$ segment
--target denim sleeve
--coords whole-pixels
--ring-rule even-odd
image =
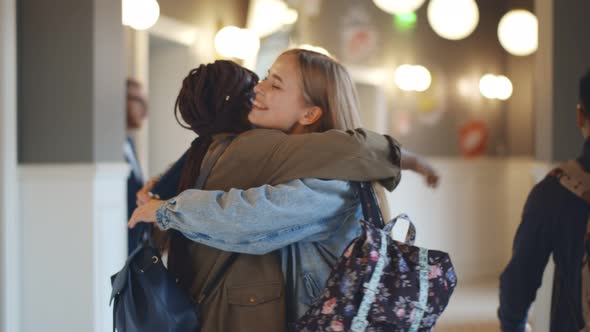
[[[552,178],[546,178],[532,189],[524,208],[522,219],[514,240],[512,258],[500,278],[500,306],[498,310],[498,314],[503,332],[524,332],[529,308],[536,296],[537,290],[540,286],[547,261],[553,249],[552,236],[555,211],[558,201],[556,197],[558,183]]]
[[[157,213],[157,222],[159,227],[165,230],[170,228],[178,230],[191,240],[222,250],[252,254],[264,254],[299,241],[316,241],[335,231],[340,225],[346,215],[357,211],[359,202],[357,196],[348,182],[335,180],[329,181],[314,179],[295,180],[274,186],[266,185],[245,190],[233,189],[228,192],[221,191],[187,190],[176,197],[164,203]]]

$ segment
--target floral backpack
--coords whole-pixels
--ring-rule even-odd
[[[388,331],[430,331],[446,307],[457,282],[456,273],[447,253],[413,246],[415,235],[415,228],[411,221],[405,243],[394,241],[389,234],[398,220],[408,216],[402,215],[383,228],[383,220],[370,183],[357,183],[363,209],[364,219],[361,223],[363,233],[350,244],[333,269],[322,294],[316,302],[294,325],[294,330],[311,332],[322,331],[369,331],[373,332]]]
[[[576,161],[572,160],[560,165],[549,173],[549,176],[553,176],[557,178],[561,185],[590,204],[590,174],[584,171],[580,164]],[[590,331],[590,306],[590,217],[588,218],[585,240],[585,251],[582,262],[581,275],[582,301],[582,312],[586,327],[581,331]]]

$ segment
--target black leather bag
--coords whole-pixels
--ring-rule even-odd
[[[187,293],[177,286],[175,279],[164,266],[158,251],[147,242],[143,242],[132,252],[122,270],[110,278],[113,286],[110,303],[114,303],[113,310],[114,330],[121,332],[127,332],[198,331],[199,322],[198,311],[198,304],[193,302]]]
[[[219,283],[225,273],[238,256],[236,253],[232,254],[216,273],[210,283],[205,286],[197,301],[193,301],[189,294],[178,285],[174,276],[164,266],[159,252],[149,241],[153,224],[141,223],[136,227],[142,227],[143,239],[136,249],[130,254],[123,268],[116,274],[111,277],[112,288],[111,301],[113,305],[113,331],[126,332],[199,332],[199,312],[200,304],[206,299]],[[186,153],[171,168],[152,189],[152,193],[157,194],[159,198],[168,199],[175,195],[180,178],[178,174],[183,170]],[[201,188],[216,161],[228,145],[228,141],[215,150],[212,156],[204,166],[204,170],[200,176],[195,188]]]
[[[198,302],[194,302],[187,293],[178,286],[175,279],[164,266],[157,250],[146,241],[140,244],[129,256],[125,265],[119,272],[111,277],[112,286],[111,303],[113,303],[113,330],[120,332],[176,332],[199,331],[199,308],[202,301],[206,299],[238,256],[238,254],[233,253],[219,270],[214,278],[203,291]]]

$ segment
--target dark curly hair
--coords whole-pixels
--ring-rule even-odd
[[[240,133],[252,128],[247,118],[252,106],[252,101],[254,97],[253,89],[258,81],[258,76],[254,73],[231,61],[219,60],[213,63],[200,66],[191,70],[183,80],[181,88],[175,103],[174,113],[177,121],[182,127],[194,131],[198,136],[193,142],[187,153],[178,187],[178,193],[193,188],[199,175],[202,161],[207,152],[212,141],[212,136],[219,133]],[[160,249],[168,248],[168,269],[177,276],[179,286],[188,289],[195,267],[190,260],[188,241],[179,231],[170,230],[165,232],[154,230],[153,240]]]
[[[175,116],[178,122],[185,128],[190,129],[201,136],[210,136],[217,133],[226,132],[238,133],[250,129],[250,124],[247,120],[247,116],[252,104],[253,92],[254,85],[258,82],[258,76],[249,70],[242,67],[234,62],[225,60],[218,60],[213,63],[200,66],[190,71],[183,81],[181,89],[175,103]],[[178,120],[178,113],[180,114],[186,126]]]
[[[212,135],[220,133],[240,133],[252,128],[247,118],[252,106],[253,90],[258,81],[258,76],[251,71],[231,61],[219,60],[213,63],[200,66],[190,71],[183,81],[181,89],[175,103],[175,118],[180,125],[195,132],[199,137],[193,143],[184,166],[179,188],[179,192],[193,187],[198,176],[201,163],[212,140]],[[179,113],[184,123],[179,120]]]

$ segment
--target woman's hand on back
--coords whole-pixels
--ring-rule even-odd
[[[157,211],[163,203],[165,201],[154,199],[150,199],[149,201],[135,209],[128,223],[128,228],[133,228],[140,222],[156,223],[157,219]]]

